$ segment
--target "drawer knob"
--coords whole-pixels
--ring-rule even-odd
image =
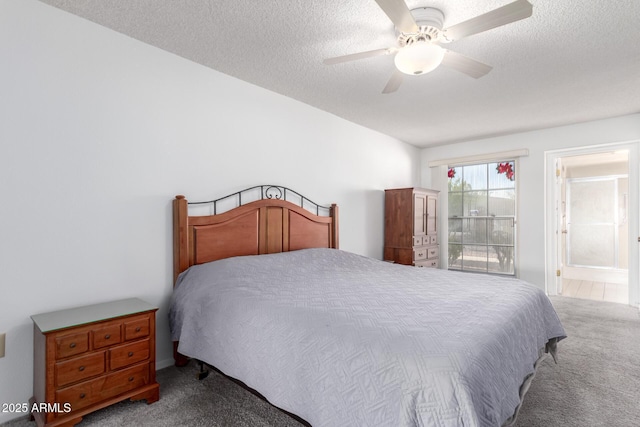
[[[71,342],[73,343],[70,343],[69,347],[71,348],[75,348],[76,347],[76,343],[75,342]]]
[[[129,383],[130,382],[134,381],[134,377],[132,376],[128,378]]]
[[[85,366],[80,366],[79,368],[79,372],[80,370],[81,372],[85,370]]]
[[[111,335],[110,334],[106,334],[104,338],[107,340],[110,339]]]
[[[128,355],[128,357],[131,357],[135,354],[133,352],[129,352]]]
[[[141,327],[137,327],[135,330],[135,332],[140,332],[141,331]]]
[[[86,395],[85,393],[81,393],[80,396],[81,399],[83,399],[87,396]]]

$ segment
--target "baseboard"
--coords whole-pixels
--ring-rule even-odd
[[[160,361],[156,361],[156,370],[159,370],[174,365],[174,360],[173,358],[169,358]]]

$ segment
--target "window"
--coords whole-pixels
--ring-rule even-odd
[[[515,225],[516,215],[515,162],[510,161],[450,167],[448,174],[449,178],[448,185],[448,269],[455,270],[511,275],[515,275]]]

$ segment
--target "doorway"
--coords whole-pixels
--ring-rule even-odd
[[[628,274],[629,254],[628,248],[629,222],[628,213],[629,201],[629,150],[617,150],[613,152],[562,157],[557,159],[557,165],[559,169],[560,201],[560,266],[562,283],[557,293],[564,296],[629,304]]]
[[[546,288],[549,294],[634,305],[638,305],[639,286],[638,247],[635,243],[638,233],[638,143],[626,143],[546,153],[546,249],[547,253]]]

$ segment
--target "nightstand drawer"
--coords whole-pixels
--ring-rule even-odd
[[[111,370],[117,369],[148,359],[150,354],[149,345],[149,340],[145,338],[145,340],[126,345],[115,347],[109,350],[109,365]]]
[[[98,329],[92,330],[93,349],[97,349],[120,343],[121,341],[121,323],[118,322],[114,324],[108,325]]]
[[[75,358],[65,361],[56,363],[55,368],[55,383],[58,388],[69,384],[99,375],[105,372],[105,352],[98,353],[93,353]]]
[[[141,317],[143,318],[133,319],[124,323],[125,333],[125,341],[128,341],[143,337],[145,337],[149,335],[150,328],[149,319],[148,317]]]
[[[89,347],[89,343],[88,332],[80,333],[60,336],[55,338],[56,346],[56,359],[60,359],[86,352]]]
[[[82,408],[147,384],[149,380],[149,364],[145,364],[135,367],[129,368],[113,374],[84,382],[68,388],[59,390],[55,394],[56,402],[61,402],[70,403],[72,410],[76,411]]]

